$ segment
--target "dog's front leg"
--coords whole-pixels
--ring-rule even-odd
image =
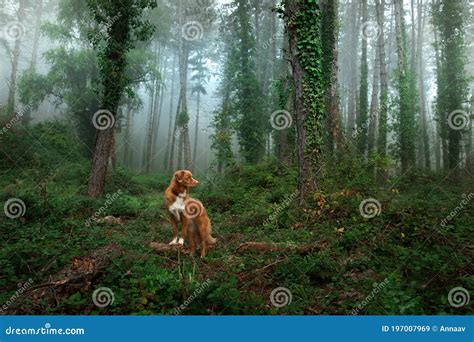
[[[170,211],[170,218],[173,230],[173,238],[171,242],[169,243],[170,245],[175,244],[178,242],[178,225],[176,216],[172,213]]]
[[[178,242],[178,243],[182,245],[184,244],[184,240],[188,237],[189,224],[189,220],[184,213],[181,217],[182,221],[182,228],[181,237]]]

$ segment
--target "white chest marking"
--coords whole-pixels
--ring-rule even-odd
[[[169,207],[169,211],[176,217],[179,222],[180,220],[180,213],[184,211],[185,209],[184,199],[186,195],[186,191],[184,192],[179,194],[174,203]]]

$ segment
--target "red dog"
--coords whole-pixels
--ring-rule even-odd
[[[189,188],[196,187],[199,183],[193,176],[191,172],[187,170],[179,170],[175,172],[173,177],[169,186],[165,191],[165,205],[170,214],[170,217],[173,228],[173,239],[169,244],[174,244],[178,243],[182,245],[184,244],[184,239],[186,238],[189,225],[189,220],[187,216],[183,214],[185,209],[185,201],[189,199],[189,197],[187,193]],[[182,222],[182,232],[181,237],[178,241],[178,222]]]
[[[189,188],[195,187],[200,183],[193,176],[191,172],[187,170],[177,170],[174,175],[169,186],[165,191],[165,201],[166,207],[169,213],[173,229],[173,238],[170,244],[184,244],[184,240],[189,237],[188,241],[190,245],[190,251],[194,254],[196,243],[201,245],[201,257],[204,257],[206,252],[206,245],[213,244],[217,241],[211,235],[211,223],[204,207],[200,201],[192,198],[188,195]],[[182,222],[182,231],[181,236],[178,241],[178,222]],[[192,224],[191,230],[189,229],[190,221]]]

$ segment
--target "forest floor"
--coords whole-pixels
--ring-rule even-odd
[[[202,182],[191,194],[203,202],[213,223],[213,235],[219,240],[203,260],[177,251],[157,253],[148,245],[153,241],[167,243],[171,238],[171,229],[163,203],[163,192],[169,182],[169,175],[137,175],[119,168],[108,176],[105,198],[96,200],[85,196],[89,164],[66,127],[58,123],[35,126],[27,132],[13,132],[3,135],[0,148],[1,170],[0,186],[2,203],[11,198],[21,198],[27,209],[22,217],[12,219],[3,215],[0,219],[0,309],[9,314],[436,314],[464,314],[472,312],[469,305],[457,308],[449,304],[448,295],[453,288],[473,289],[473,226],[474,208],[469,189],[474,189],[473,179],[466,177],[457,183],[440,175],[415,175],[391,178],[382,186],[373,183],[363,165],[345,158],[322,179],[320,192],[315,195],[308,209],[302,210],[295,201],[296,171],[267,162],[258,165],[232,168],[223,176],[196,177]],[[376,198],[381,204],[380,214],[372,218],[363,217],[359,210],[360,202],[368,198]],[[282,248],[272,251],[250,251],[238,246],[249,241],[281,243]],[[94,302],[92,293],[100,288],[108,288],[110,300],[103,306]],[[121,219],[116,222],[97,222],[89,219],[96,211]],[[277,287],[285,287],[288,300],[282,295],[272,303],[271,294]],[[451,220],[443,221],[453,211],[457,212]]]

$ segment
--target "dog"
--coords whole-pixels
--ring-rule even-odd
[[[189,189],[195,187],[199,184],[198,180],[194,179],[192,173],[187,170],[179,170],[174,173],[169,186],[165,191],[165,204],[170,216],[171,223],[173,228],[173,238],[169,245],[178,244],[183,245],[185,240],[189,237],[188,241],[191,253],[195,253],[196,244],[201,245],[201,257],[204,257],[206,253],[206,245],[213,244],[217,241],[211,235],[211,223],[203,204],[198,200],[191,198],[188,194]],[[181,236],[178,241],[178,223],[182,224]],[[191,234],[188,234],[190,223],[192,224],[192,229]]]
[[[201,201],[190,197],[185,204],[185,208],[184,215],[191,219],[188,234],[188,239],[191,255],[195,254],[196,245],[200,245],[200,258],[205,258],[207,246],[215,244],[217,240],[211,235],[212,231],[211,222],[207,214],[207,212]]]
[[[187,170],[177,170],[174,174],[168,187],[165,191],[165,204],[170,216],[171,223],[173,228],[173,238],[170,244],[175,244],[177,243],[183,245],[186,237],[189,224],[189,220],[187,216],[183,215],[185,208],[185,201],[189,199],[188,192],[189,188],[196,187],[199,183],[193,176],[191,172]],[[182,222],[182,229],[181,236],[178,241],[178,222]]]

